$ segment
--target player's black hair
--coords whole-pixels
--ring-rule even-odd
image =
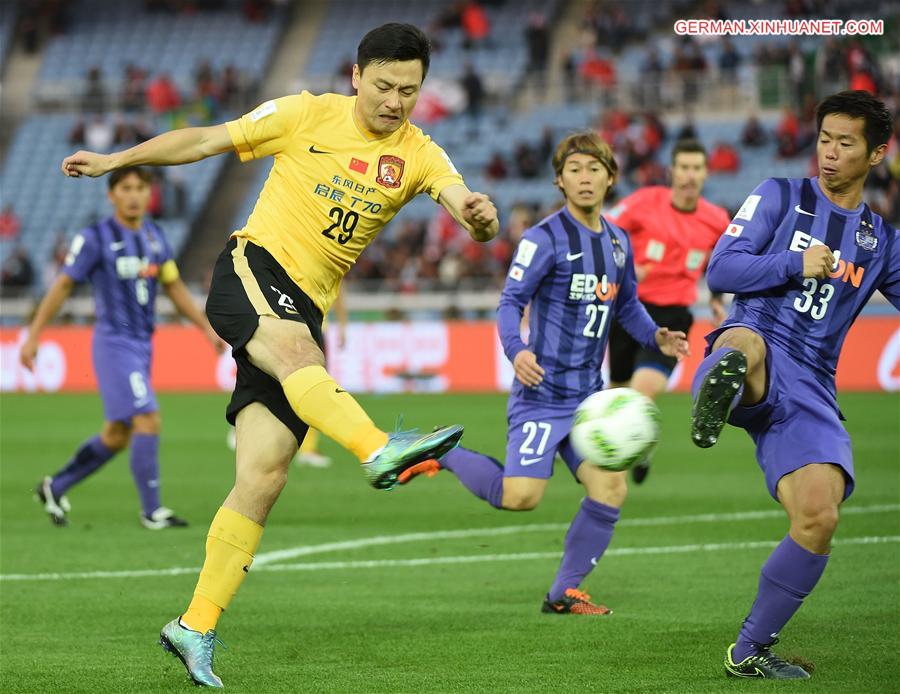
[[[816,109],[817,132],[820,132],[824,118],[830,114],[841,114],[855,119],[860,118],[865,120],[864,131],[868,154],[879,146],[887,143],[890,138],[892,130],[892,117],[884,103],[867,92],[862,90],[846,90],[827,97],[819,103]]]
[[[152,176],[149,170],[138,166],[127,166],[113,171],[108,178],[108,189],[111,190],[121,181],[130,174],[135,174],[142,182],[149,184],[152,180]]]
[[[671,155],[671,162],[674,166],[678,154],[685,153],[701,153],[704,157],[705,162],[708,158],[707,152],[704,146],[699,140],[691,138],[684,138],[677,141],[673,148]]]
[[[416,60],[421,61],[423,72],[423,80],[429,69],[431,48],[430,42],[426,35],[414,25],[402,23],[386,23],[368,32],[359,43],[357,53],[357,63],[361,72],[372,62],[381,63]]]

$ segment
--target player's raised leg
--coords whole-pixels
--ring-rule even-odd
[[[97,470],[128,445],[130,429],[125,422],[107,421],[99,434],[82,443],[68,463],[53,475],[44,478],[35,488],[35,497],[42,505],[54,524],[60,526],[68,525],[66,515],[70,510],[70,505],[65,493],[72,487]]]
[[[290,462],[297,449],[297,440],[293,433],[261,404],[253,403],[240,410],[236,423],[236,477],[234,486],[211,523],[206,545],[206,556],[191,603],[183,616],[167,624],[162,630],[160,640],[163,647],[181,659],[194,683],[221,688],[222,682],[213,672],[213,659],[216,640],[216,625],[221,614],[228,606],[248,573],[261,538],[267,516],[286,483]]]
[[[389,489],[395,486],[400,473],[423,460],[440,457],[456,446],[462,434],[462,426],[445,427],[426,435],[413,431],[387,433],[376,427],[359,403],[332,378],[325,368],[325,357],[306,325],[302,323],[261,316],[257,330],[246,346],[251,362],[280,381],[290,406],[299,418],[352,452],[363,463],[365,474],[375,488]]]
[[[716,443],[732,409],[739,404],[750,405],[757,403],[764,397],[766,384],[766,343],[759,334],[745,327],[734,327],[726,330],[717,337],[710,352],[698,367],[692,382],[693,407],[692,412],[692,441],[698,446],[706,448]]]
[[[759,677],[783,679],[808,678],[808,674],[803,668],[786,662],[769,651],[778,635],[799,608],[820,579],[828,562],[831,541],[839,519],[839,506],[844,497],[845,485],[844,473],[838,466],[827,464],[810,464],[782,477],[777,486],[778,496],[790,519],[790,531],[769,557],[761,571],[757,595],[750,612],[745,619],[736,643],[728,649],[724,667],[728,674],[741,677]]]
[[[587,495],[583,500],[566,534],[563,555],[557,574],[542,607],[543,613],[605,615],[611,612],[605,605],[592,603],[590,597],[578,588],[597,564],[610,544],[627,492],[626,472],[609,472],[588,463],[581,463],[577,468],[576,475],[587,491]]]

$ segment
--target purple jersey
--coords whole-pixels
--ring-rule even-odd
[[[602,388],[601,364],[606,348],[610,319],[615,318],[642,345],[656,350],[655,333],[657,327],[637,298],[632,251],[627,233],[601,217],[602,231],[595,232],[576,221],[565,207],[524,232],[507,277],[498,308],[498,327],[503,348],[510,361],[525,348],[535,352],[538,364],[546,371],[542,382],[537,388],[527,388],[515,379],[511,396],[530,402],[566,406],[575,405],[588,395]],[[520,323],[524,308],[530,302],[529,345],[523,342],[520,335]]]
[[[90,281],[95,298],[96,330],[97,335],[115,335],[144,340],[150,339],[155,325],[155,301],[162,264],[173,259],[173,253],[160,227],[147,219],[137,231],[122,226],[112,217],[81,230],[74,238],[62,270],[77,282]]]
[[[900,245],[897,232],[863,204],[852,210],[840,208],[825,197],[815,178],[798,179],[768,179],[758,186],[745,202],[716,245],[709,264],[707,277],[710,290],[737,294],[725,326],[738,322],[753,327],[771,344],[813,370],[816,378],[834,392],[834,376],[842,344],[854,320],[875,290],[881,290],[894,306],[900,308]],[[828,279],[803,278],[802,251],[821,242],[832,250],[837,260]]]

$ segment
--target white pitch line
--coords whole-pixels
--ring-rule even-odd
[[[399,535],[375,536],[346,541],[303,546],[261,553],[254,558],[254,567],[303,556],[356,549],[367,547],[435,540],[501,536],[514,534],[566,530],[570,523],[544,523],[538,524],[518,525],[403,534]],[[680,525],[692,523],[707,523],[732,522],[786,517],[782,509],[726,513],[651,517],[622,519],[617,525],[621,527],[638,527]],[[854,515],[900,511],[900,503],[845,508],[841,515]]]
[[[254,572],[311,571],[424,566],[511,561],[527,561],[543,559],[560,559],[561,552],[533,552],[527,553],[433,557],[398,559],[301,563],[289,564],[271,564],[253,568]],[[154,570],[112,571],[31,574],[12,574],[0,575],[0,581],[52,581],[82,579],[104,579],[172,576],[200,572],[198,567],[181,567],[177,568]],[[725,551],[767,548],[775,547],[780,541],[764,540],[729,543],[715,543],[669,546],[613,548],[604,553],[604,557],[611,556],[641,556]],[[887,536],[866,536],[835,540],[833,544],[838,546],[900,543],[900,535]]]

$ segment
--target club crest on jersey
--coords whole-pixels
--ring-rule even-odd
[[[395,189],[400,187],[405,164],[404,160],[394,155],[383,155],[379,158],[378,167],[378,175],[376,179],[377,183],[388,188]]]
[[[620,269],[624,268],[626,261],[626,253],[617,240],[614,240],[612,250],[613,259],[616,266]]]
[[[866,251],[872,252],[876,250],[878,243],[878,239],[874,232],[874,226],[862,219],[860,227],[855,233],[855,242],[857,246]]]

